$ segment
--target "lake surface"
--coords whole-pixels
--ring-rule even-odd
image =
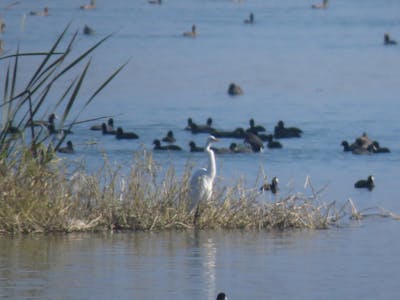
[[[205,153],[190,154],[188,143],[191,139],[200,145],[205,143],[206,135],[194,135],[184,130],[188,116],[202,124],[211,116],[215,128],[230,130],[239,127],[247,128],[250,117],[271,132],[279,119],[287,125],[299,127],[305,132],[300,139],[282,139],[283,149],[259,153],[217,156],[218,185],[229,185],[243,179],[248,187],[253,187],[262,168],[268,177],[279,176],[281,197],[293,192],[309,193],[302,187],[308,175],[316,188],[328,185],[322,197],[327,202],[343,203],[350,197],[358,208],[381,207],[399,214],[398,187],[400,152],[399,133],[400,45],[389,47],[382,45],[385,31],[400,42],[400,2],[396,0],[332,0],[327,10],[314,10],[310,8],[313,1],[277,0],[230,1],[226,0],[165,0],[162,5],[150,5],[144,0],[99,1],[94,11],[80,11],[81,1],[23,1],[10,9],[5,9],[7,2],[0,3],[0,13],[8,26],[0,38],[5,41],[5,53],[13,53],[19,44],[22,51],[42,51],[49,48],[67,23],[71,21],[71,32],[79,30],[76,52],[86,49],[110,32],[114,34],[93,56],[93,61],[80,101],[84,103],[97,86],[120,65],[129,61],[125,69],[83,114],[82,119],[114,114],[116,125],[140,134],[138,141],[119,141],[88,130],[90,124],[77,125],[71,138],[78,153],[67,159],[87,162],[89,169],[96,169],[102,162],[100,152],[104,150],[114,164],[131,165],[135,151],[143,148],[152,149],[152,141],[173,130],[182,153],[154,153],[155,160],[165,169],[172,165],[180,172],[188,161],[199,167],[206,165]],[[297,231],[280,233],[204,232],[139,233],[106,235],[77,235],[54,237],[25,237],[16,239],[0,238],[0,295],[9,298],[68,299],[153,298],[172,299],[213,299],[218,291],[224,290],[231,299],[259,298],[264,299],[312,299],[397,298],[400,289],[398,283],[399,223],[391,219],[370,218],[358,223],[347,221],[338,228],[320,231]],[[352,141],[363,132],[392,150],[390,154],[358,156],[343,152],[340,144],[342,140]],[[374,174],[377,186],[372,192],[353,189],[354,181]],[[226,89],[232,81],[243,87],[244,96],[229,97]],[[22,16],[28,12],[41,10],[46,5],[51,10],[48,17]],[[182,37],[182,32],[189,30],[196,23],[198,35],[195,39]],[[95,37],[81,34],[84,23],[96,29]],[[27,76],[35,66],[33,62],[20,66]],[[247,25],[243,23],[251,11],[255,15],[255,24]],[[234,140],[224,139],[217,146],[226,147]],[[6,63],[0,60],[0,72],[5,75]],[[5,85],[0,75],[0,87]]]

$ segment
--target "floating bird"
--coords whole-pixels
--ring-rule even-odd
[[[216,162],[214,152],[211,148],[211,146],[213,143],[218,141],[214,136],[210,135],[207,140],[205,151],[208,155],[208,167],[197,170],[192,176],[190,182],[190,194],[191,200],[190,210],[197,206],[197,213],[198,211],[198,205],[204,201],[208,201],[211,197],[213,189],[213,183],[216,176]]]
[[[206,124],[204,125],[199,125],[193,122],[190,118],[188,121],[191,120],[191,123],[187,125],[189,126],[190,124],[191,132],[195,134],[200,133],[207,133],[211,134],[214,133],[215,129],[212,126],[212,122],[213,122],[212,118],[208,118]]]
[[[246,137],[246,131],[242,128],[239,127],[232,131],[224,131],[216,130],[212,131],[212,133],[215,137],[220,138],[231,138],[242,139]]]
[[[326,9],[328,6],[328,0],[323,0],[323,2],[319,4],[313,4],[311,7],[314,9]]]
[[[83,29],[83,33],[86,35],[94,35],[95,33],[94,29],[92,28],[86,24],[85,24]]]
[[[273,136],[271,135],[266,136],[268,137],[268,141],[267,146],[269,149],[279,149],[283,147],[282,145],[279,141],[275,141],[273,140]]]
[[[116,130],[115,130],[111,127],[107,126],[107,124],[106,123],[102,123],[102,134],[105,135],[114,135],[116,134]]]
[[[391,39],[388,33],[385,33],[384,36],[384,45],[397,45],[397,42],[396,41]]]
[[[73,148],[73,143],[69,140],[68,142],[67,140],[67,144],[66,147],[62,147],[58,149],[58,152],[63,153],[71,154],[75,153],[74,146]]]
[[[136,133],[132,132],[124,132],[122,128],[120,127],[118,127],[115,134],[117,139],[138,139],[139,137]]]
[[[47,16],[49,15],[49,11],[48,7],[45,7],[43,11],[35,12],[36,11],[31,11],[29,14],[29,15],[34,16]]]
[[[281,138],[286,138],[301,137],[301,135],[303,131],[300,129],[296,127],[285,127],[284,122],[281,120],[280,119],[274,129],[274,137],[278,139]]]
[[[355,188],[367,188],[371,191],[375,186],[374,181],[374,177],[371,175],[370,174],[366,180],[358,180],[354,185]]]
[[[157,150],[165,150],[180,151],[182,150],[181,147],[180,147],[176,145],[170,145],[162,146],[160,140],[156,139],[153,142],[154,148],[152,149]]]
[[[377,141],[373,141],[371,145],[369,146],[369,150],[373,153],[389,153],[392,152],[388,149],[390,148],[384,147],[380,147],[380,145]]]
[[[92,9],[96,8],[96,4],[95,0],[90,0],[90,3],[89,4],[85,4],[80,6],[80,9],[86,9],[84,10]]]
[[[246,136],[244,141],[246,145],[247,144],[250,145],[251,148],[253,152],[260,152],[264,147],[262,140],[256,135],[250,132],[246,132]]]
[[[222,292],[218,294],[216,300],[228,300],[227,295],[226,297],[225,293]]]
[[[151,4],[160,4],[161,5],[162,4],[162,0],[148,0],[148,3]]]
[[[168,131],[166,136],[161,140],[164,142],[172,143],[176,142],[176,140],[174,136],[173,131],[169,130],[171,131]]]
[[[47,127],[49,134],[70,134],[74,133],[70,130],[68,129],[56,129],[55,124],[56,115],[53,113],[51,114],[50,114],[48,118],[48,122],[46,123],[45,123]]]
[[[184,32],[183,35],[183,36],[188,37],[195,37],[197,36],[196,27],[193,23],[191,31]]]
[[[235,143],[231,143],[229,148],[232,153],[249,153],[253,151],[248,147],[244,145],[239,145]]]
[[[269,183],[267,182],[262,185],[260,189],[262,191],[270,191],[274,194],[276,194],[278,190],[278,183],[279,181],[277,177],[273,177],[271,183]]]
[[[244,22],[246,24],[253,24],[254,22],[254,14],[251,12],[248,19],[245,19]]]
[[[243,89],[242,91],[241,87],[234,83],[231,83],[228,88],[228,94],[232,96],[241,95],[243,94]]]
[[[259,134],[260,132],[264,132],[266,131],[265,127],[264,127],[260,125],[255,125],[255,122],[253,118],[252,117],[249,121],[249,123],[250,127],[245,131],[251,132],[255,134]]]
[[[190,152],[204,152],[204,148],[202,147],[200,147],[196,146],[195,142],[193,141],[191,141],[189,142]]]
[[[114,122],[113,118],[109,118],[107,121],[106,128],[108,131],[114,130]],[[96,124],[98,125],[94,125],[90,127],[90,130],[97,131],[102,131],[103,125],[101,124]]]

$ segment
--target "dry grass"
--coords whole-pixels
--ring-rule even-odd
[[[82,167],[71,175],[65,172],[72,167],[62,160],[53,159],[51,163],[44,165],[27,152],[17,164],[10,164],[5,160],[0,161],[0,232],[9,233],[93,231],[112,230],[153,230],[186,229],[194,228],[194,212],[188,210],[189,199],[188,185],[191,169],[189,164],[182,177],[177,177],[172,167],[164,173],[153,159],[151,152],[144,150],[136,154],[129,174],[125,175],[120,169],[109,167],[106,159],[103,167],[95,174],[87,174]],[[311,196],[295,193],[273,202],[260,201],[259,191],[254,189],[246,189],[239,183],[232,187],[216,187],[217,191],[211,201],[200,206],[200,216],[196,224],[199,229],[244,229],[248,230],[301,228],[324,229],[336,224],[345,217],[359,220],[368,214],[357,211],[351,199],[338,209],[334,203],[325,204],[320,199],[321,190],[316,192],[312,189]],[[375,215],[397,217],[381,210]],[[159,179],[161,173],[166,174]]]

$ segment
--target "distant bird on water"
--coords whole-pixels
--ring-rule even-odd
[[[269,183],[267,182],[262,185],[260,189],[262,191],[270,191],[274,194],[276,194],[278,190],[278,183],[279,181],[277,177],[273,177],[271,183]]]
[[[397,42],[396,41],[391,39],[388,33],[385,33],[384,36],[384,45],[397,45]]]
[[[311,7],[314,9],[326,9],[328,6],[328,0],[323,0],[323,2],[319,4],[313,4]]]
[[[173,131],[169,130],[167,133],[167,135],[163,138],[162,139],[163,142],[173,143],[177,141],[176,140],[174,136]]]
[[[218,294],[216,300],[228,300],[227,295],[226,297],[225,293],[222,292]]]
[[[66,147],[62,147],[58,149],[58,152],[62,153],[71,154],[75,153],[74,146],[73,148],[73,143],[69,140],[68,142],[67,140],[67,144]]]
[[[359,180],[354,184],[354,187],[357,188],[366,188],[371,191],[375,186],[374,179],[375,178],[371,175],[369,175],[367,179]]]
[[[139,137],[136,133],[132,132],[124,132],[122,128],[120,127],[118,127],[115,134],[117,139],[138,139]]]
[[[182,150],[181,147],[180,147],[176,145],[169,145],[163,146],[161,145],[161,141],[157,139],[156,138],[153,142],[154,148],[152,149],[157,150],[167,150],[176,151],[180,151]]]
[[[187,31],[183,33],[183,36],[186,37],[196,37],[197,35],[196,29],[196,25],[193,24],[191,30],[192,31]]]
[[[96,8],[96,4],[95,0],[91,0],[89,4],[85,4],[80,6],[80,9],[89,10],[87,9],[92,9]]]
[[[207,140],[205,151],[208,156],[208,167],[197,170],[192,176],[190,182],[190,204],[191,202],[190,209],[192,209],[197,206],[197,211],[199,203],[204,201],[208,201],[211,197],[213,189],[213,185],[216,175],[217,170],[215,156],[214,152],[211,148],[212,144],[218,141],[214,136],[210,135]]]

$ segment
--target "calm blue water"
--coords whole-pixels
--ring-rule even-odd
[[[93,63],[81,99],[82,104],[114,68],[129,60],[127,67],[82,115],[82,119],[114,114],[117,125],[140,134],[139,141],[120,141],[88,130],[89,124],[77,126],[72,137],[78,153],[70,159],[87,162],[91,169],[101,164],[100,151],[105,150],[114,164],[132,164],[134,152],[143,147],[151,149],[153,139],[162,137],[172,129],[184,153],[154,153],[155,159],[165,168],[172,164],[180,172],[189,160],[200,167],[207,163],[204,154],[190,154],[188,144],[191,139],[204,145],[206,135],[192,135],[184,130],[188,116],[201,123],[212,116],[215,128],[228,129],[248,126],[248,119],[253,118],[270,132],[280,118],[288,125],[301,127],[305,133],[301,139],[281,140],[284,149],[254,154],[217,156],[218,184],[228,185],[243,179],[249,187],[253,187],[262,167],[270,177],[280,177],[280,196],[294,191],[303,192],[305,177],[310,176],[315,188],[329,185],[321,198],[329,202],[335,200],[342,204],[350,197],[360,209],[378,205],[399,214],[398,183],[400,152],[399,133],[400,47],[383,47],[383,34],[387,32],[400,42],[400,2],[396,0],[332,0],[327,10],[311,10],[312,1],[247,0],[243,2],[223,0],[165,0],[163,5],[150,5],[144,0],[99,1],[95,11],[80,11],[81,1],[23,1],[8,11],[3,8],[9,2],[0,2],[0,13],[8,26],[3,36],[7,51],[13,52],[19,43],[23,51],[48,49],[57,36],[71,20],[71,32],[79,30],[77,52],[87,48],[109,33],[114,35],[93,55]],[[394,298],[398,293],[396,262],[400,246],[396,234],[400,227],[396,221],[374,219],[327,231],[274,234],[266,233],[202,233],[198,239],[186,234],[150,234],[104,237],[86,236],[78,241],[83,250],[68,238],[44,239],[48,251],[56,253],[55,247],[68,247],[66,265],[55,254],[43,253],[44,267],[19,265],[23,253],[8,265],[2,263],[3,279],[0,286],[7,287],[7,296],[21,299],[27,289],[33,292],[32,296],[53,298],[60,289],[66,298],[144,298],[183,299],[190,296],[195,299],[212,299],[218,290],[224,289],[231,298],[314,299]],[[340,142],[344,139],[352,141],[364,131],[393,152],[387,155],[357,156],[342,152]],[[373,192],[354,190],[353,183],[373,173],[377,186]],[[50,17],[26,17],[23,32],[20,25],[23,14],[49,5]],[[244,96],[232,98],[225,93],[230,82],[237,82],[244,90]],[[21,241],[2,241],[14,249],[25,243],[32,243],[32,252],[44,243],[28,238]],[[141,255],[132,249],[136,238],[155,251]],[[192,24],[197,24],[197,39],[184,39],[181,32],[189,30]],[[81,34],[84,23],[94,28],[97,34],[90,38]],[[248,26],[242,23],[254,11],[256,24]],[[26,272],[30,274],[22,287],[16,285]],[[232,140],[222,140],[218,146],[228,146]],[[33,67],[33,63],[21,67],[27,72]],[[4,262],[14,252],[4,252]],[[209,269],[207,259],[216,256]],[[88,146],[87,141],[97,141],[96,146]],[[0,61],[0,67],[4,75],[5,64]],[[112,261],[105,260],[109,253]]]

